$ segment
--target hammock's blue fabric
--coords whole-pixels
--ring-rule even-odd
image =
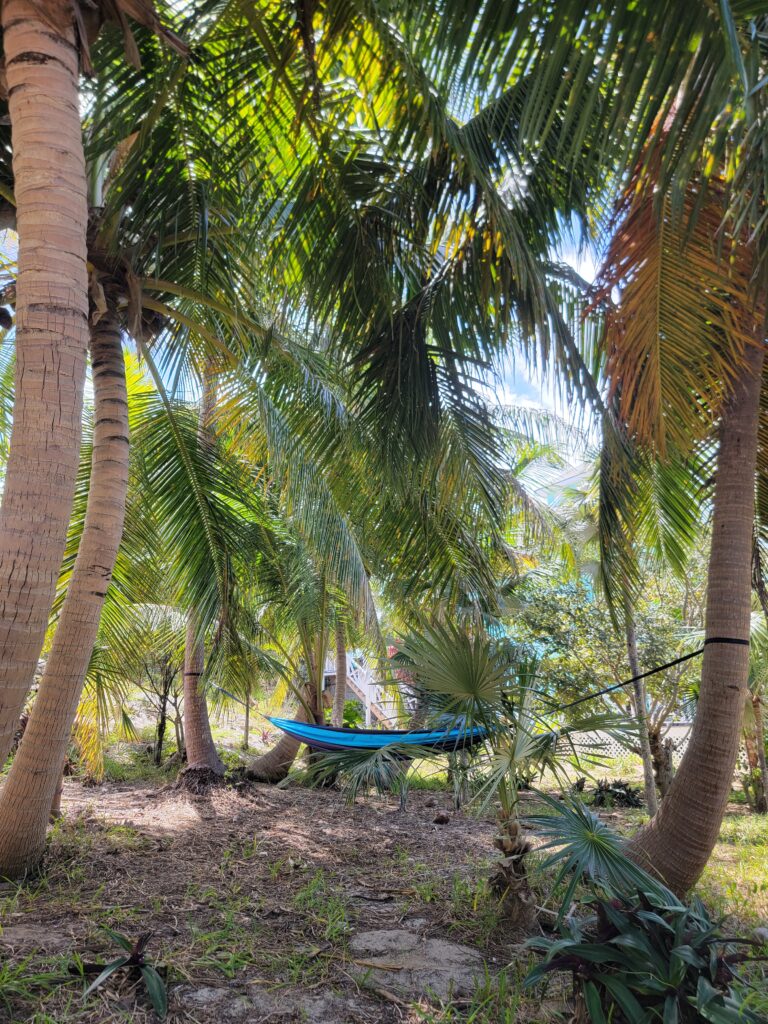
[[[429,731],[377,730],[339,728],[276,718],[268,718],[271,723],[286,733],[295,737],[313,749],[332,751],[363,750],[374,750],[398,744],[405,744],[444,750],[461,749],[482,741],[486,735],[482,727],[443,729]]]

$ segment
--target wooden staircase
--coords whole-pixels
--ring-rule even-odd
[[[364,710],[366,727],[371,727],[374,722],[388,728],[396,728],[398,716],[398,705],[391,692],[376,680],[374,670],[364,655],[356,651],[349,651],[347,655],[347,692],[360,702]],[[335,686],[335,658],[330,655],[326,662],[324,673],[324,684],[330,684],[332,678]]]

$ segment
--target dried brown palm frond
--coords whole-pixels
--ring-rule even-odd
[[[596,287],[595,304],[605,307],[604,350],[611,397],[630,438],[663,456],[669,448],[684,453],[706,435],[718,416],[747,346],[759,339],[764,312],[756,303],[752,281],[755,254],[745,241],[729,237],[722,228],[726,209],[725,191],[717,180],[711,180],[705,190],[695,182],[689,185],[677,210],[668,196],[659,197],[652,166],[646,164],[635,173],[616,208],[611,241]]]

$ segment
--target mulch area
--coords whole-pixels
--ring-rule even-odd
[[[348,805],[337,791],[251,785],[195,795],[143,785],[106,785],[90,789],[67,779],[63,804],[66,818],[55,828],[42,877],[23,887],[0,887],[0,952],[15,962],[30,956],[30,968],[61,970],[77,955],[87,962],[105,962],[120,953],[102,929],[105,925],[131,938],[152,931],[147,957],[166,970],[169,983],[169,1022],[269,1021],[273,1024],[304,1020],[334,1024],[421,1020],[424,1016],[384,989],[369,990],[349,951],[347,936],[371,928],[415,927],[423,936],[438,936],[480,948],[492,972],[519,957],[519,937],[478,908],[492,855],[493,822],[450,810],[448,794],[412,791],[406,812],[400,812],[394,799],[374,798]],[[11,1011],[8,1020],[74,1022],[150,1021],[155,1018],[142,994],[116,978],[83,1004],[78,981],[39,992],[34,1008],[27,1000]],[[448,812],[448,823],[433,823],[439,812]]]

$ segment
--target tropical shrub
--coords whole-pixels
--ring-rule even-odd
[[[726,938],[698,898],[688,905],[673,901],[667,904],[656,895],[639,892],[633,897],[614,892],[604,896],[595,895],[591,902],[594,913],[585,919],[571,917],[562,922],[560,939],[534,938],[529,945],[545,951],[545,959],[528,974],[526,985],[534,985],[555,971],[571,971],[579,997],[581,1018],[596,1024],[651,1024],[656,1021],[671,1024],[706,1021],[716,1024],[757,1024],[758,1017],[745,1006],[741,993],[732,984],[738,980],[737,967],[751,958],[741,947],[749,945],[749,940]]]
[[[748,987],[737,974],[738,967],[753,958],[750,953],[751,940],[726,937],[698,898],[688,905],[678,900],[669,890],[626,857],[623,840],[581,804],[564,805],[543,796],[549,814],[529,817],[545,841],[539,849],[552,851],[541,866],[561,865],[555,884],[568,881],[558,921],[560,938],[535,937],[527,945],[544,953],[542,961],[529,972],[525,983],[529,988],[557,972],[570,972],[578,999],[574,1024],[590,1021],[594,1024],[684,1024],[707,1021],[717,1024],[756,1024],[761,1018],[747,1006],[744,994]],[[572,898],[581,884],[590,894],[586,906],[593,912],[582,916]]]

